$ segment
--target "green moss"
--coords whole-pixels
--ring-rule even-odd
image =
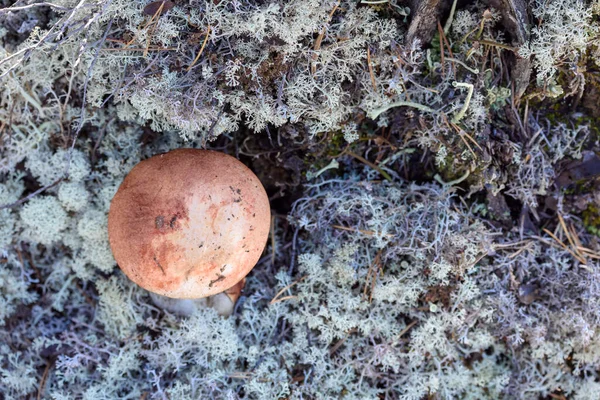
[[[327,133],[327,137],[322,139],[316,144],[310,147],[307,153],[303,158],[304,166],[301,175],[305,178],[312,173],[319,171],[329,165],[331,161],[341,155],[349,143],[345,139],[342,131],[338,130]],[[341,166],[335,170],[342,175],[345,169]]]
[[[438,173],[442,178],[444,182],[450,182],[458,179],[465,174],[465,170],[461,169],[462,165],[456,163],[456,157],[454,154],[450,154],[445,157],[445,163],[438,168]]]
[[[584,226],[588,232],[597,236],[600,237],[600,210],[597,205],[593,204],[589,204],[587,208],[582,214],[583,218]]]
[[[348,143],[344,138],[344,134],[340,131],[330,132],[330,138],[327,143],[327,149],[325,154],[329,157],[334,157],[340,154],[344,149]]]
[[[565,195],[582,195],[587,194],[593,192],[595,187],[595,183],[593,179],[586,178],[582,178],[573,182],[563,191]]]

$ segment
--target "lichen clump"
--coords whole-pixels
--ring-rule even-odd
[[[598,172],[598,77],[600,73],[600,2],[576,0],[489,2],[460,2],[452,15],[450,1],[417,2],[410,12],[397,1],[311,0],[226,0],[181,2],[138,0],[60,0],[0,5],[0,121],[0,395],[8,399],[289,399],[600,399],[600,272]],[[121,273],[111,252],[107,230],[110,204],[127,174],[144,159],[179,148],[210,148],[236,157],[254,171],[266,188],[272,210],[267,245],[230,317],[221,317],[212,309],[198,309],[183,318],[153,304],[150,294]]]

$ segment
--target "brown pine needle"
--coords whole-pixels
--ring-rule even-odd
[[[581,244],[577,246],[578,249],[585,252],[592,254],[595,254],[600,255],[597,251],[594,250],[581,245]]]
[[[237,372],[233,372],[227,375],[230,378],[244,379],[248,379],[252,377],[253,373],[251,372],[239,371],[235,371]]]
[[[475,159],[477,159],[477,155],[476,154],[473,150],[469,144],[463,136],[462,134],[459,134],[459,136],[463,142],[467,147],[468,149],[471,153]]]
[[[371,56],[370,49],[367,45],[367,61],[370,77],[371,81],[374,91],[377,91],[377,87],[372,65],[371,60]]]
[[[162,1],[156,12],[152,15],[150,19],[141,29],[146,29],[151,26],[151,29],[148,35],[146,47],[142,48],[129,48],[135,41],[137,39],[137,35],[135,35],[128,41],[117,39],[108,38],[107,41],[114,42],[119,42],[124,44],[124,48],[114,49],[100,49],[103,51],[122,51],[126,50],[137,51],[144,51],[143,57],[146,57],[149,51],[156,51],[177,50],[177,48],[165,48],[151,47],[150,42],[151,38],[154,31],[158,25],[158,21],[166,4],[167,6],[167,11],[173,7],[173,4],[170,2]]]
[[[519,250],[512,254],[508,256],[511,259],[516,257],[524,251],[528,249],[530,246],[532,242],[529,242],[524,246],[519,249]]]
[[[186,71],[189,72],[199,59],[203,52],[208,41],[209,36],[211,31],[211,27],[210,24],[207,28],[207,30],[205,38],[199,52],[190,65],[187,69]]]
[[[313,58],[313,62],[311,66],[311,73],[314,75],[316,71],[316,65],[315,63],[318,57],[316,53],[321,47],[322,41],[324,38],[327,26],[333,17],[334,14],[340,4],[340,0],[338,0],[336,4],[333,8],[329,15],[326,23],[323,27],[316,40],[315,41],[313,49],[314,49],[315,53],[312,57]]]
[[[588,248],[581,246],[577,246],[578,250],[582,251],[586,256],[595,259],[600,259],[600,254]]]
[[[164,6],[164,1],[161,5],[146,24],[141,28],[142,30],[148,28],[155,18],[159,16],[162,11],[162,9]],[[130,41],[125,44],[125,47],[129,47],[132,43],[133,44],[137,37],[137,35],[134,35],[131,39]]]
[[[547,241],[547,240],[539,236],[532,235],[531,238],[533,238],[537,240],[546,245],[556,248],[560,249],[564,249],[565,248],[561,246],[556,243],[551,241]]]
[[[369,161],[361,156],[354,153],[348,150],[344,152],[346,153],[345,154],[349,155],[354,158],[355,158],[360,161],[379,172],[385,179],[391,182],[392,180],[391,176],[389,174],[373,163]]]
[[[467,147],[475,159],[477,159],[477,156],[469,144],[464,137],[464,135],[465,135],[469,136],[461,130],[457,125],[451,122],[450,124],[457,132],[459,137]]]
[[[461,129],[461,134],[465,136],[481,151],[484,151],[474,138],[465,131]]]
[[[558,213],[558,219],[567,239],[571,246],[581,259],[582,258],[580,252],[576,249],[576,245],[571,237],[570,231],[568,229],[565,223],[564,219],[560,213]]]
[[[443,34],[443,29],[439,20],[438,18],[437,22],[437,26],[439,35],[440,56],[440,60],[442,68],[441,69],[441,76],[445,78],[445,66],[444,68],[445,60],[445,49],[442,36]]]
[[[575,258],[580,262],[583,264],[586,264],[586,260],[581,258],[569,248],[557,237],[551,232],[548,229],[544,228],[543,231],[553,238],[563,249],[567,251]]]
[[[568,247],[556,236],[549,230],[547,228],[543,228],[543,231],[553,238],[560,246],[560,247],[564,249],[568,249]]]
[[[582,255],[582,259],[586,257],[580,253],[581,249],[581,248],[585,248],[582,244],[577,233],[575,228],[573,224],[570,225],[571,230],[570,228],[571,237],[572,237],[575,244],[574,250],[579,254]]]
[[[275,299],[271,300],[270,304],[273,304],[281,301],[285,301],[285,300],[297,298],[299,296],[293,295],[289,295],[291,296],[287,296],[277,299]]]
[[[279,299],[278,299],[280,295],[282,295],[285,291],[289,289],[293,286],[299,283],[304,280],[307,276],[306,275],[302,277],[283,288],[278,292],[270,302],[270,304],[273,304],[279,301],[282,301],[286,299],[291,298],[298,297],[296,296],[289,296]]]
[[[448,50],[450,57],[450,58],[454,58],[453,52],[451,47],[443,30],[443,28],[440,33],[440,37],[443,41],[445,44]],[[451,67],[454,75],[455,73],[456,75],[456,69],[455,65],[453,61],[450,61]],[[438,26],[439,24],[441,29],[441,26],[438,19]],[[443,46],[442,48],[442,54],[444,51]]]
[[[147,56],[149,49],[152,36],[155,30],[158,25],[160,16],[162,13],[163,7],[164,9],[165,2],[163,1],[159,7],[154,15],[152,16],[151,20],[156,19],[157,20],[153,23],[147,36],[146,45],[146,49],[143,55],[145,57]],[[151,22],[149,22],[147,26],[149,26]]]
[[[480,151],[484,151],[481,147],[473,137],[456,124],[451,122],[450,124],[457,132],[462,139],[465,135]]]
[[[376,270],[375,270],[373,275],[371,279],[371,285],[369,295],[369,303],[373,302],[372,301],[374,290],[377,283],[377,276],[379,275],[379,271],[381,271],[381,266],[379,262]]]
[[[570,231],[571,235],[574,240],[577,247],[583,247],[579,239],[579,237],[573,224],[571,224],[570,227]]]
[[[585,256],[590,258],[593,259],[600,260],[600,255],[596,254],[593,254],[585,253]]]

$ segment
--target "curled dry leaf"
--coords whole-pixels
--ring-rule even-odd
[[[150,3],[144,7],[143,13],[146,15],[153,16],[159,12],[159,8],[160,10],[162,4],[162,8],[161,13],[165,13],[167,11],[171,9],[175,6],[175,3],[174,3],[170,1],[164,1],[158,0],[160,1],[155,1]]]

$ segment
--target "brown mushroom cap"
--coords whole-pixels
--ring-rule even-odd
[[[209,296],[231,288],[244,278],[257,262],[266,244],[270,226],[270,207],[267,195],[261,183],[254,173],[238,160],[226,154],[208,150],[180,149],[152,157],[136,165],[125,178],[111,202],[108,220],[109,242],[118,265],[131,280],[151,292],[174,298],[197,298]]]

